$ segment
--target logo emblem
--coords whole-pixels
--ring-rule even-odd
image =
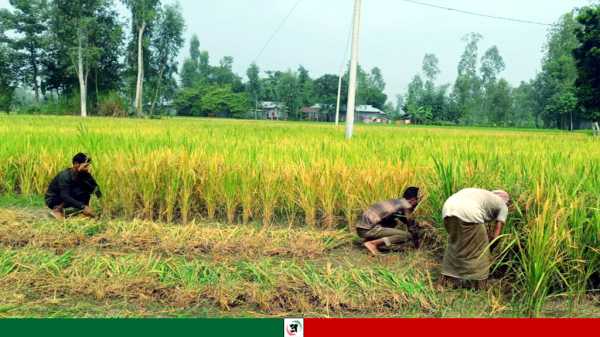
[[[303,337],[303,319],[299,318],[297,319],[285,319],[284,322],[284,337]]]

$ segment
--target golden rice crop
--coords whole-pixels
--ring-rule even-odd
[[[421,186],[427,196],[417,213],[441,225],[441,205],[449,195],[464,187],[504,188],[513,195],[515,203],[500,251],[504,259],[521,283],[519,289],[525,291],[528,310],[538,311],[549,293],[558,291],[578,294],[598,287],[600,232],[600,145],[597,139],[582,133],[459,128],[373,126],[358,126],[355,139],[350,142],[343,140],[342,130],[331,125],[316,124],[196,119],[142,120],[20,116],[0,118],[0,194],[42,195],[51,177],[68,165],[73,154],[82,151],[94,156],[94,173],[106,196],[94,204],[105,218],[121,217],[187,223],[200,218],[237,223],[259,222],[267,225],[275,223],[326,229],[351,228],[363,209],[373,202],[399,196],[408,185]]]

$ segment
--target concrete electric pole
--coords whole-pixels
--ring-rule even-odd
[[[361,9],[362,0],[355,0],[352,39],[352,47],[351,58],[350,73],[347,108],[346,127],[346,139],[351,139],[353,134],[354,119],[356,99],[357,77],[358,58],[359,48],[359,35],[360,31]]]
[[[339,124],[339,119],[340,105],[341,97],[342,81],[344,70],[345,67],[342,67],[340,71],[339,77],[338,80],[338,84],[337,101],[336,106],[335,125],[338,126]]]

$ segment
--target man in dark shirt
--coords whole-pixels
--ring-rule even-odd
[[[91,158],[81,152],[73,157],[71,168],[66,169],[58,174],[51,182],[45,195],[45,200],[46,204],[51,210],[51,215],[59,220],[63,220],[65,215],[64,209],[68,208],[73,208],[89,217],[94,217],[93,211],[89,206],[91,195],[95,194],[99,199],[102,195],[98,185],[90,173]]]
[[[409,187],[405,192],[402,199],[394,199],[377,203],[372,206],[364,212],[357,226],[357,234],[366,241],[363,245],[374,255],[379,255],[379,247],[384,245],[390,248],[393,246],[410,241],[414,244],[415,248],[419,248],[420,243],[419,238],[420,230],[418,226],[410,216],[420,201],[419,188],[415,187]],[[407,225],[408,232],[402,229],[396,228],[400,221]]]

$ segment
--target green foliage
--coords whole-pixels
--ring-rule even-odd
[[[338,75],[326,74],[315,80],[313,84],[313,88],[315,95],[315,100],[323,104],[335,106],[337,102],[338,87],[339,79]],[[345,88],[347,88],[347,82],[343,81],[342,86],[342,91],[341,97],[340,101],[345,103],[347,100],[347,90],[343,90]]]
[[[570,128],[571,120],[578,118],[577,106],[572,104],[572,100],[577,73],[573,52],[579,45],[575,33],[578,26],[573,13],[569,13],[564,15],[556,25],[551,29],[548,41],[546,47],[546,52],[542,64],[542,71],[538,76],[538,103],[540,107],[541,116],[546,126],[551,126],[559,128]]]
[[[511,111],[513,104],[512,92],[509,84],[506,80],[502,79],[495,84],[488,84],[486,91],[486,98],[489,116],[492,122],[497,125],[505,125],[511,117]]]
[[[600,120],[600,5],[587,7],[582,9],[577,18],[577,21],[580,25],[575,29],[576,36],[580,44],[573,52],[575,59],[578,76],[576,83],[578,97],[587,117],[594,121]]]
[[[479,118],[478,114],[480,106],[481,92],[481,80],[477,73],[478,47],[480,40],[484,37],[477,33],[471,33],[462,38],[466,43],[465,49],[458,64],[458,76],[455,82],[453,90],[455,99],[461,113],[457,118],[466,124],[473,124],[477,122]]]
[[[187,88],[191,87],[200,80],[199,65],[200,59],[200,43],[198,38],[195,33],[190,40],[190,57],[185,59],[181,71],[181,82],[183,87]]]
[[[3,21],[2,36],[5,32],[12,33],[8,39],[3,39],[14,52],[14,57],[23,61],[18,73],[20,81],[24,84],[31,87],[35,93],[36,101],[39,101],[41,88],[39,79],[42,74],[46,40],[45,35],[47,29],[48,11],[49,6],[47,0],[9,0],[13,10],[3,9],[0,10],[0,21]],[[4,101],[8,101],[8,91],[5,91],[3,96],[5,96]]]
[[[529,127],[535,126],[534,113],[536,109],[535,94],[535,90],[531,82],[521,82],[519,86],[513,89],[512,94],[512,99],[513,105],[511,109],[513,113],[508,123],[510,126]]]
[[[97,107],[97,114],[102,116],[121,117],[128,117],[128,112],[126,100],[118,93],[113,91],[99,97]]]
[[[234,93],[230,86],[207,85],[201,83],[192,88],[185,88],[180,90],[174,101],[174,106],[178,115],[185,116],[206,116],[229,117],[240,118],[245,117],[249,111],[251,106],[249,98],[246,93]]]
[[[45,90],[56,95],[72,96],[79,91],[79,87],[76,70],[78,48],[81,43],[87,76],[88,98],[92,105],[97,103],[100,96],[108,92],[121,89],[123,68],[122,59],[124,52],[124,36],[123,25],[111,1],[82,1],[76,2],[55,0],[50,3],[48,27],[44,76],[42,85]]]
[[[433,83],[436,79],[437,77],[440,73],[439,65],[439,61],[436,55],[434,54],[425,54],[423,62],[423,73],[424,73],[427,80]]]
[[[15,61],[17,60],[12,50],[8,48],[0,41],[0,74],[3,74],[0,77],[0,111],[4,111],[8,113],[10,111],[13,104],[15,90],[18,83],[17,78],[18,66]]]
[[[248,79],[246,86],[246,90],[254,103],[257,104],[262,90],[260,79],[259,74],[260,76],[260,70],[258,66],[253,62],[248,69],[246,74]]]
[[[248,112],[250,107],[248,97],[245,93],[236,93],[232,92],[231,88],[227,86],[221,86],[219,87],[213,87],[207,90],[202,100],[202,111],[209,116],[214,115],[224,117],[232,117],[236,118],[245,117]]]
[[[184,41],[182,36],[185,26],[184,20],[179,5],[166,5],[157,13],[156,26],[152,36],[152,46],[151,50],[152,54],[151,62],[153,68],[157,70],[157,74],[150,83],[154,93],[151,102],[150,115],[153,115],[157,106],[172,98],[175,94],[177,84],[174,76],[177,71],[177,59],[179,51],[183,45]]]
[[[371,105],[382,110],[387,100],[387,96],[384,92],[386,85],[381,71],[378,67],[374,67],[369,74],[359,65],[357,71],[357,92],[356,105]],[[344,84],[349,83],[349,73],[347,70],[343,79]],[[347,89],[347,86],[342,87]]]

